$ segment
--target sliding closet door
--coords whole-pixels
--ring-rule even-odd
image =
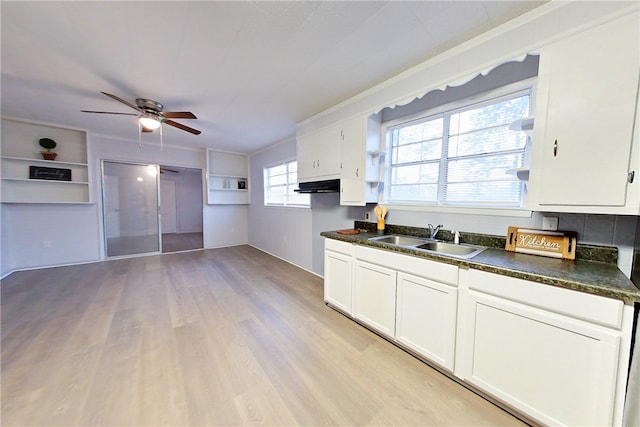
[[[159,215],[158,208],[158,190],[159,182],[157,165],[133,164],[109,161],[102,161],[103,207],[105,227],[106,253],[107,257],[112,257],[138,254],[155,253],[160,251]]]

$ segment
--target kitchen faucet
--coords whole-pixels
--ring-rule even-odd
[[[443,225],[441,224],[434,227],[432,224],[428,224],[428,227],[431,239],[435,239],[436,236],[441,227],[443,227]]]

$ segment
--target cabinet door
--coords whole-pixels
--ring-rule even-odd
[[[352,314],[352,264],[353,266],[352,256],[343,254],[336,252],[325,250],[325,259],[324,264],[325,268],[324,283],[324,301],[332,305],[347,314]]]
[[[470,290],[465,316],[465,328],[468,335],[466,343],[467,347],[461,360],[465,379],[545,424],[556,425],[612,425],[619,345],[619,336],[608,329],[520,304],[476,292]]]
[[[331,126],[315,132],[297,137],[297,146],[298,178],[300,182],[308,182],[316,180],[321,180],[339,178],[340,174],[340,128],[337,126]]]
[[[298,178],[299,182],[309,181],[313,177],[315,170],[314,165],[317,157],[316,152],[316,147],[314,134],[298,135],[297,138],[297,154]]]
[[[640,60],[638,14],[634,14],[564,40],[548,47],[541,52],[540,63],[539,88],[541,100],[536,118],[544,116],[544,141],[542,166],[539,170],[539,204],[544,205],[606,206],[625,206],[627,181]]]
[[[396,272],[390,269],[362,261],[357,260],[355,266],[354,299],[354,317],[387,336],[393,337],[395,332],[396,286]]]
[[[398,291],[397,302],[396,339],[434,362],[453,372],[454,363],[456,324],[457,289],[454,287],[404,273],[398,273],[397,281]]]
[[[343,122],[341,135],[342,139],[341,144],[341,188],[340,201],[341,205],[358,206],[363,206],[366,204],[365,197],[365,177],[366,173],[364,164],[366,143],[365,136],[364,121],[361,117]]]

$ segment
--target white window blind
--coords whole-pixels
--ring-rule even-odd
[[[385,186],[385,203],[395,204],[518,207],[522,206],[523,185],[514,175],[506,174],[507,170],[521,168],[525,161],[526,134],[509,130],[509,124],[530,114],[530,90],[526,90],[413,120],[387,128],[387,144],[388,150]]]
[[[264,168],[264,205],[306,207],[310,207],[310,198],[309,194],[300,194],[293,191],[298,187],[297,174],[297,161],[292,161],[269,167]]]

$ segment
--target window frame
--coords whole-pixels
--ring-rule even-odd
[[[310,209],[311,205],[311,201],[308,194],[305,195],[307,200],[307,204],[288,203],[288,192],[285,192],[284,199],[284,203],[273,203],[267,201],[268,188],[276,186],[268,186],[267,170],[280,166],[286,166],[286,174],[285,172],[286,182],[285,187],[288,188],[293,186],[297,188],[299,182],[296,170],[296,182],[289,182],[289,173],[290,175],[289,167],[292,163],[296,163],[296,169],[298,163],[296,158],[290,159],[281,161],[271,164],[263,166],[263,203],[265,207],[288,208],[293,208]]]
[[[386,154],[384,179],[385,187],[389,184],[391,174],[390,165],[391,160],[390,131],[402,124],[408,125],[455,112],[472,108],[492,101],[499,102],[501,98],[505,98],[520,92],[529,94],[529,106],[530,116],[534,115],[535,105],[537,77],[532,77],[486,91],[474,95],[381,123],[381,140],[383,144],[383,150]],[[524,217],[530,217],[532,213],[531,209],[527,208],[528,204],[527,190],[525,186],[522,191],[521,202],[520,206],[481,205],[449,204],[442,204],[439,199],[435,202],[409,202],[387,201],[387,188],[379,195],[379,203],[401,210],[443,212]],[[447,183],[440,181],[444,173],[441,165],[447,162],[447,155],[444,145],[440,160],[440,167],[438,182],[438,191]],[[531,144],[527,144],[524,151],[525,163],[531,158]],[[436,198],[441,197],[440,192]]]

